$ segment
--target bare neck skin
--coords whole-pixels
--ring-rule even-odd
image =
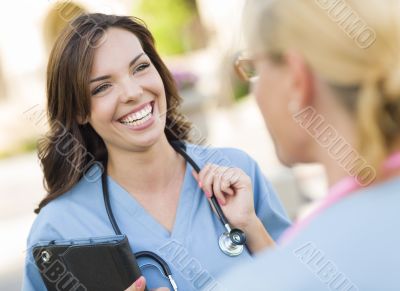
[[[165,192],[170,184],[171,180],[176,180],[177,175],[183,176],[185,168],[185,161],[171,146],[164,135],[158,142],[148,149],[143,151],[137,152],[118,150],[109,151],[109,155],[107,169],[109,175],[131,193],[138,193],[148,195],[161,193]]]
[[[324,95],[315,106],[318,108],[318,112],[324,117],[325,122],[325,126],[330,125],[337,131],[337,135],[344,139],[346,143],[350,144],[353,149],[357,152],[357,146],[356,142],[357,132],[355,122],[353,118],[343,106],[336,101],[337,97],[330,95],[329,91],[319,88],[324,91]],[[322,146],[314,140],[312,147],[313,159],[317,162],[322,164],[325,168],[328,182],[328,187],[331,187],[342,179],[351,175],[340,162],[340,158],[334,156],[329,152],[329,148]],[[379,175],[370,185],[375,184],[400,175],[400,169],[395,169],[381,176]],[[393,148],[391,153],[400,150],[400,136],[399,140]]]
[[[354,120],[347,110],[343,105],[338,102],[337,98],[341,97],[334,96],[330,90],[324,85],[320,85],[318,88],[318,94],[322,97],[315,99],[314,106],[319,114],[323,117],[324,120],[323,127],[331,126],[337,133],[337,137],[343,138],[345,142],[355,149],[356,149],[356,139],[357,133]],[[313,155],[313,160],[323,165],[326,171],[328,187],[332,187],[333,185],[349,175],[345,168],[341,165],[339,156],[336,157],[329,152],[329,146],[325,147],[318,143],[318,139],[310,136],[313,140],[311,147]]]
[[[396,177],[400,177],[400,168],[396,168],[398,169],[394,169],[389,173],[387,174],[388,178],[392,178],[398,176]],[[397,141],[392,148],[391,153],[392,154],[399,152],[400,152],[400,135],[397,140]]]
[[[318,150],[316,150],[318,162],[324,165],[328,181],[328,187],[331,187],[342,179],[349,176],[351,175],[340,165],[339,161],[337,161],[331,156],[323,152],[324,150],[327,151],[327,149],[321,148]],[[371,185],[377,184],[396,177],[400,177],[400,169],[398,168],[396,169],[392,169],[387,172],[381,173],[382,175],[378,175],[376,179],[372,181]],[[395,148],[389,155],[400,150],[400,146]]]

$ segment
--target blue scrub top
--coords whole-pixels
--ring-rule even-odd
[[[235,268],[225,275],[221,282],[222,288],[216,290],[287,291],[317,291],[322,290],[359,291],[400,291],[400,180],[398,178],[357,192],[333,205],[322,213],[293,238],[288,244],[277,250],[267,251],[258,256],[253,262]]]
[[[213,290],[220,285],[216,278],[231,267],[253,258],[245,251],[238,257],[230,257],[222,253],[218,244],[218,239],[224,228],[216,215],[211,209],[206,197],[191,174],[192,168],[187,162],[185,176],[181,190],[175,223],[171,233],[153,218],[134,198],[108,175],[108,179],[111,205],[121,232],[127,235],[134,252],[146,250],[154,252],[163,258],[169,265],[179,290]],[[115,234],[105,211],[100,178],[93,181],[83,178],[73,188],[44,207],[34,221],[27,242],[28,250],[26,258],[23,285],[23,290],[46,290],[32,256],[32,246],[44,241],[107,236]],[[228,148],[208,148],[195,145],[187,145],[187,152],[201,168],[207,163],[215,163],[223,166],[238,167],[245,171],[251,178],[253,185],[255,209],[258,216],[263,222],[273,239],[277,240],[282,233],[290,226],[290,222],[279,200],[254,160],[240,150]],[[147,280],[149,289],[163,286],[171,288],[168,280],[162,274],[160,268],[154,261],[145,258],[138,261],[143,273]]]

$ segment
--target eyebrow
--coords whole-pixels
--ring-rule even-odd
[[[95,78],[91,80],[90,79],[90,83],[91,83],[103,80],[108,79],[112,76],[108,75],[105,75],[103,76],[102,76]],[[139,54],[129,63],[129,67],[132,67],[143,54],[144,56],[144,52],[143,52]]]

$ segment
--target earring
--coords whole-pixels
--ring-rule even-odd
[[[297,113],[300,109],[300,104],[298,100],[299,99],[293,99],[289,102],[288,107],[288,111],[292,114],[293,114]]]

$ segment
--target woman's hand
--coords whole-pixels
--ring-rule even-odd
[[[214,194],[220,205],[222,210],[232,226],[241,229],[245,231],[249,224],[255,221],[257,218],[254,207],[254,200],[251,180],[240,168],[230,168],[208,163],[199,173],[193,172],[193,174],[199,185],[202,188],[208,199]]]
[[[221,208],[232,227],[241,229],[247,235],[247,245],[252,252],[257,252],[262,250],[275,244],[261,221],[256,215],[254,207],[254,196],[252,188],[252,183],[250,178],[245,172],[238,168],[230,168],[208,163],[198,174],[193,170],[193,175],[209,200],[213,193],[220,204]]]
[[[142,276],[139,278],[127,289],[124,291],[144,291],[146,283],[146,281],[144,277]],[[155,289],[152,289],[152,291],[169,291],[169,288],[163,287]]]

